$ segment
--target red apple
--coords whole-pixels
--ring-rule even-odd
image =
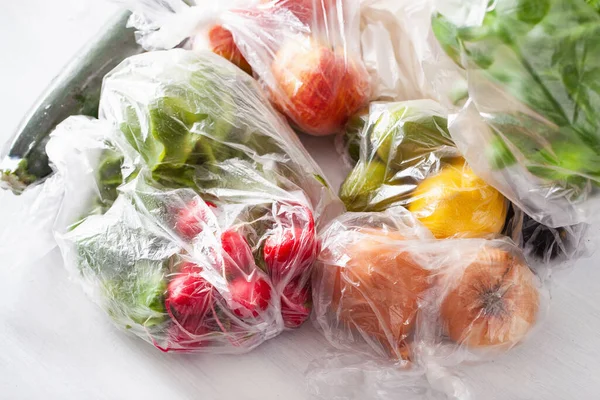
[[[233,312],[238,316],[242,318],[257,317],[259,313],[267,309],[271,298],[271,288],[266,280],[252,276],[248,281],[245,277],[240,277],[234,280],[229,286],[232,301],[238,306],[233,308]]]
[[[277,53],[272,65],[272,70],[277,86],[271,90],[275,105],[287,115],[297,127],[309,134],[318,135],[326,135],[338,132],[349,118],[363,106],[368,100],[370,92],[369,78],[361,62],[343,54],[341,50],[330,48],[313,39],[308,39],[304,41],[288,40]]]
[[[252,74],[252,68],[244,57],[235,43],[234,38],[231,32],[220,25],[215,25],[208,31],[208,40],[211,51],[230,61],[249,74]]]

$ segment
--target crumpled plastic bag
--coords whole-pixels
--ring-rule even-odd
[[[205,47],[203,43],[217,53],[229,59],[248,72],[252,71],[267,91],[276,107],[287,116],[292,124],[303,132],[315,135],[324,135],[338,132],[349,117],[368,101],[370,94],[369,78],[360,56],[359,21],[359,1],[355,0],[342,2],[333,0],[275,0],[227,2],[207,6],[199,1],[190,6],[180,1],[170,0],[177,5],[146,1],[128,1],[128,5],[135,13],[130,23],[139,29],[140,42],[149,49],[171,48],[193,37],[193,47]]]
[[[341,211],[341,205],[285,120],[273,110],[253,79],[223,59],[209,52],[197,54],[182,49],[144,54],[127,59],[105,78],[98,121],[74,116],[60,125],[49,140],[48,153],[56,174],[64,183],[62,200],[53,230],[71,276],[82,284],[86,292],[107,312],[117,326],[146,340],[162,351],[238,353],[248,351],[287,328],[296,328],[308,318],[311,308],[310,274],[318,252],[317,227]]]
[[[516,206],[510,204],[501,193],[478,176],[462,157],[448,130],[447,110],[431,99],[402,102],[373,102],[368,110],[352,119],[346,127],[346,134],[340,139],[342,155],[352,167],[340,190],[340,196],[348,210],[359,212],[378,212],[398,205],[408,208],[438,238],[509,236],[523,249],[528,262],[533,265],[554,268],[570,265],[574,260],[591,254],[593,247],[589,242],[589,224],[578,224],[555,228],[540,224]]]
[[[362,379],[370,381],[367,397],[384,399],[402,395],[410,397],[442,395],[457,399],[468,399],[470,395],[466,384],[451,371],[460,364],[486,361],[507,351],[525,340],[542,319],[547,307],[548,295],[542,280],[528,265],[521,250],[508,238],[489,239],[471,238],[437,240],[410,212],[400,206],[381,213],[347,213],[334,220],[321,234],[323,249],[319,256],[313,279],[314,322],[333,346],[344,353],[338,358],[331,356],[319,363],[322,373],[308,375],[314,393],[322,394],[334,387],[347,385],[349,389]],[[348,364],[338,365],[340,360],[354,359]]]

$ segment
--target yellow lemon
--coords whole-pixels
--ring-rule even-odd
[[[501,232],[505,222],[508,206],[507,202],[503,195],[476,175],[467,165],[461,163],[446,166],[437,174],[428,178],[421,182],[413,194],[413,200],[408,207],[427,228],[433,233],[436,238],[461,237],[478,237]]]

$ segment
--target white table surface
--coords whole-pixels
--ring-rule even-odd
[[[243,356],[189,355],[164,355],[146,343],[118,331],[103,312],[89,301],[77,285],[68,280],[57,250],[38,260],[25,241],[18,247],[3,239],[0,249],[0,399],[111,399],[179,399],[302,400],[311,398],[305,388],[305,372],[310,362],[324,353],[330,346],[308,323],[298,331],[285,333]],[[600,399],[600,267],[597,259],[581,261],[574,269],[558,277],[553,287],[551,308],[545,323],[529,342],[491,363],[460,369],[473,389],[474,399],[545,399]],[[86,41],[96,33],[116,9],[102,0],[3,0],[0,9],[0,114],[2,125],[0,139],[6,140],[39,94]],[[339,182],[341,172],[330,164],[332,147],[321,139],[310,138],[305,141],[332,181]],[[0,208],[17,200],[4,193],[0,197]],[[2,230],[10,229],[16,222],[5,215]],[[30,259],[24,266],[15,260]]]

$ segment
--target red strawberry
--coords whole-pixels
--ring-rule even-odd
[[[194,199],[177,212],[175,227],[176,231],[183,237],[186,239],[192,239],[201,233],[208,220],[207,216],[208,210],[207,206],[215,208],[216,206],[212,203],[208,202],[204,203],[202,200]]]
[[[213,300],[213,286],[201,276],[202,269],[196,265],[191,263],[186,263],[178,274],[169,282],[166,302],[166,306],[171,308],[176,314],[177,318],[184,321],[188,318],[195,318],[202,319],[205,315],[210,307]]]
[[[284,288],[281,299],[281,311],[284,322],[286,328],[294,328],[298,327],[307,320],[310,314],[311,308],[310,290],[307,286],[299,287],[299,282],[293,281]]]
[[[238,316],[244,318],[252,317],[257,317],[259,313],[267,309],[271,296],[271,288],[266,280],[258,278],[247,280],[243,277],[239,277],[232,282],[229,287],[232,301],[240,305],[232,310]]]
[[[279,280],[288,275],[295,277],[301,275],[307,268],[311,266],[318,252],[318,246],[315,232],[314,221],[312,214],[308,208],[302,206],[303,213],[298,213],[297,210],[290,211],[286,210],[281,218],[277,221],[277,225],[273,230],[271,235],[266,239],[263,250],[263,256],[271,275],[274,279]]]
[[[237,231],[231,229],[222,233],[221,238],[222,250],[223,248],[224,268],[226,277],[231,278],[238,276],[242,273],[249,273],[253,268],[254,264],[254,260],[251,248],[245,238]]]

